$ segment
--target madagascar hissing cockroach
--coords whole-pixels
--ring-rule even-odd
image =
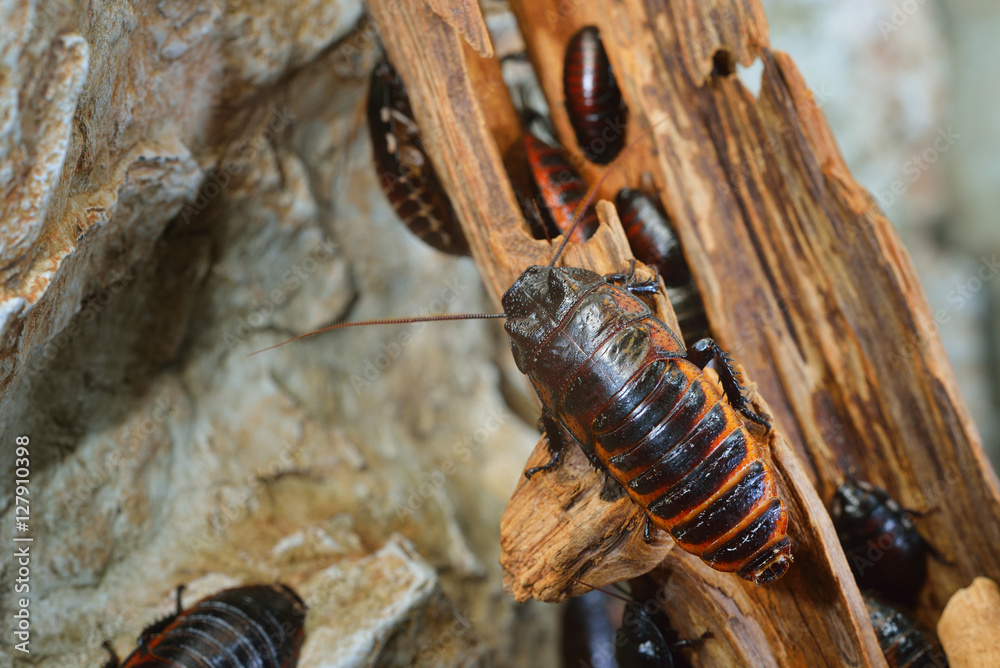
[[[948,662],[942,650],[933,648],[911,620],[901,612],[871,596],[865,595],[865,603],[880,647],[890,668],[947,668]]]
[[[636,258],[657,270],[664,281],[668,296],[675,311],[682,335],[689,340],[696,340],[707,337],[709,333],[706,312],[696,285],[669,220],[651,198],[639,190],[624,188],[616,196],[615,203],[623,228]]]
[[[547,210],[558,233],[565,234],[573,227],[574,213],[587,192],[587,185],[580,175],[573,167],[561,149],[551,146],[534,134],[530,129],[523,134],[526,152],[531,171]],[[596,211],[593,207],[588,207],[570,238],[575,242],[584,242],[592,236],[599,224]]]
[[[874,590],[887,599],[905,604],[912,604],[925,580],[927,571],[926,559],[929,554],[939,556],[935,549],[920,535],[913,522],[914,511],[905,510],[884,490],[869,483],[851,478],[837,489],[832,505],[831,517],[843,549],[860,588]]]
[[[111,655],[104,668],[137,668],[141,666],[174,666],[178,668],[293,668],[297,663],[302,641],[306,606],[296,593],[284,584],[249,586],[227,589],[199,601],[185,612],[181,604],[182,586],[177,589],[177,609],[175,614],[146,628],[140,636],[137,648],[121,663],[112,649],[106,644]]]
[[[562,432],[567,430],[595,466],[619,483],[646,516],[644,536],[649,541],[652,525],[669,532],[681,548],[697,556],[718,571],[733,572],[759,586],[773,582],[786,572],[792,561],[786,508],[776,491],[775,479],[760,455],[760,446],[738,414],[768,429],[768,422],[749,408],[728,356],[712,339],[704,338],[685,350],[674,333],[639,297],[656,293],[659,281],[636,282],[632,272],[602,276],[587,269],[555,266],[579,221],[578,216],[547,266],[529,266],[502,296],[503,314],[452,314],[338,324],[295,337],[277,346],[324,331],[347,327],[478,318],[506,318],[505,328],[517,368],[528,377],[543,405],[541,422],[553,457],[547,464],[525,471],[526,478],[557,466],[564,443]],[[722,392],[702,373],[705,366],[714,360]],[[577,211],[585,211],[600,184],[596,183]]]
[[[568,43],[565,55],[563,77],[565,105],[580,148],[587,158],[596,164],[608,164],[624,148],[627,110],[602,42],[598,28],[589,25],[576,32]]]
[[[414,234],[436,249],[455,255],[469,255],[469,247],[453,208],[421,143],[419,130],[413,116],[404,84],[390,63],[383,60],[373,70],[368,94],[367,113],[374,163],[381,186],[398,216]]]

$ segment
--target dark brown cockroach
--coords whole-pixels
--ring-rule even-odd
[[[865,602],[869,612],[870,619],[881,649],[890,668],[947,668],[948,664],[947,659],[941,650],[933,648],[923,635],[903,613],[870,596],[865,596]]]
[[[778,580],[792,563],[791,543],[787,535],[787,511],[777,494],[774,478],[760,455],[760,446],[738,414],[769,429],[767,421],[750,410],[728,356],[712,339],[704,338],[685,350],[674,333],[638,298],[658,291],[658,281],[635,282],[632,273],[602,276],[587,269],[555,266],[601,182],[596,183],[579,208],[577,217],[548,265],[528,267],[502,297],[503,314],[455,314],[337,324],[287,340],[279,346],[316,333],[347,327],[479,318],[506,318],[505,328],[518,370],[527,375],[543,404],[542,423],[552,455],[550,463],[525,471],[526,478],[557,466],[564,443],[563,430],[569,433],[596,467],[617,481],[646,515],[645,539],[654,525],[670,533],[681,548],[697,556],[718,571],[733,572],[759,586]],[[714,359],[723,393],[703,373],[704,367]]]
[[[707,317],[700,295],[673,229],[667,217],[649,196],[638,190],[624,188],[617,194],[615,202],[623,227],[635,257],[659,272],[667,289],[667,293],[675,312],[681,332],[687,340],[698,340],[709,335]]]
[[[860,588],[875,591],[887,599],[909,605],[914,601],[926,578],[928,554],[941,557],[934,548],[919,534],[912,520],[914,512],[904,509],[884,490],[868,483],[851,478],[837,489],[833,500],[831,516],[843,549]]]
[[[303,636],[305,605],[296,593],[287,586],[278,584],[249,586],[228,589],[203,599],[186,611],[182,611],[180,586],[177,592],[177,610],[175,614],[145,629],[139,639],[138,647],[121,664],[110,646],[111,657],[104,668],[136,668],[144,666],[174,666],[180,668],[293,668],[297,663]]]
[[[590,25],[577,32],[569,41],[565,56],[563,79],[566,108],[580,148],[587,158],[596,164],[607,164],[618,155],[624,146],[627,111],[602,42],[598,28]]]
[[[587,194],[587,184],[574,168],[560,148],[552,147],[529,130],[523,134],[526,153],[533,176],[547,210],[558,233],[565,234],[573,227],[574,214],[579,204]],[[571,235],[571,241],[582,243],[591,237],[600,224],[594,207],[588,207],[576,228]]]
[[[421,145],[420,136],[403,82],[394,69],[387,61],[382,61],[373,69],[368,98],[367,114],[375,167],[382,188],[398,216],[414,234],[436,249],[456,255],[469,255],[468,244],[451,204],[430,161]]]
[[[676,660],[675,651],[697,645],[712,635],[708,631],[700,639],[668,641],[660,628],[666,628],[670,633],[669,621],[655,600],[640,602],[630,596],[599,588],[570,600],[565,610],[562,644],[563,666],[586,666],[608,668],[673,668]],[[621,622],[617,629],[613,626],[607,596],[623,601],[625,606],[621,613]]]

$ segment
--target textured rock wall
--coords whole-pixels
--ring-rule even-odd
[[[362,9],[354,2],[41,3],[0,0],[0,132],[2,365],[0,369],[0,452],[9,453],[16,434],[31,437],[32,654],[25,656],[0,641],[0,665],[98,665],[105,637],[124,655],[142,628],[172,608],[174,586],[187,582],[186,602],[235,584],[279,579],[297,588],[310,607],[301,666],[422,665],[552,665],[555,608],[542,605],[515,606],[500,588],[499,517],[537,435],[509,406],[503,395],[525,402],[497,322],[340,331],[248,358],[246,353],[334,321],[441,310],[490,311],[473,263],[434,252],[404,232],[377,188],[365,135],[348,142],[376,48],[369,29],[354,30]],[[0,523],[12,526],[12,454],[0,460]],[[9,620],[13,565],[3,550],[0,613]]]

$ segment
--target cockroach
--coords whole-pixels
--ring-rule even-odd
[[[105,644],[112,656],[103,668],[136,668],[142,666],[174,666],[180,668],[293,668],[297,663],[303,636],[305,605],[298,595],[286,585],[277,584],[249,586],[227,589],[199,601],[185,612],[181,604],[182,587],[177,588],[177,609],[175,614],[146,628],[140,636],[137,648],[121,663],[109,645]]]
[[[574,168],[561,149],[549,145],[530,130],[523,134],[525,148],[532,174],[554,225],[559,233],[566,234],[573,226],[575,209],[587,194],[587,184]],[[596,230],[599,224],[595,208],[591,207],[586,210],[570,239],[575,242],[583,242],[590,238]]]
[[[627,110],[602,42],[598,28],[589,25],[576,32],[568,43],[565,56],[563,76],[564,94],[567,111],[580,148],[588,159],[597,164],[607,164],[618,155],[624,146]]]
[[[698,645],[712,634],[707,631],[700,639],[669,642],[660,628],[669,630],[669,623],[660,606],[653,600],[641,602],[629,596],[601,588],[591,588],[593,590],[569,601],[564,616],[563,647],[564,665],[568,667],[586,665],[592,668],[672,668],[678,660],[677,649]],[[621,613],[621,622],[616,630],[611,623],[611,612],[600,594],[623,601],[625,606]]]
[[[918,532],[913,522],[914,511],[904,509],[884,490],[869,483],[851,478],[837,489],[833,500],[831,516],[841,544],[860,588],[874,590],[887,599],[910,605],[915,599],[926,578],[927,570],[926,558],[929,554],[941,558],[938,552]]]
[[[707,318],[704,306],[669,219],[647,195],[639,190],[624,188],[616,195],[615,202],[623,228],[636,258],[657,270],[663,279],[681,331],[686,339],[697,340],[709,336]]]
[[[948,664],[946,657],[940,649],[935,650],[910,619],[901,612],[871,596],[865,596],[865,602],[869,612],[870,619],[881,649],[890,668],[947,668]]]
[[[433,247],[444,252],[457,255],[469,255],[468,244],[452,206],[427,155],[422,147],[419,130],[413,116],[404,84],[390,63],[384,59],[372,71],[367,106],[367,115],[375,168],[382,188],[398,216],[414,234]]]
[[[549,264],[527,268],[501,298],[504,314],[454,314],[336,324],[288,340],[280,345],[318,333],[346,327],[481,318],[506,318],[505,328],[517,368],[528,377],[543,405],[541,422],[552,457],[548,463],[525,471],[526,478],[557,466],[564,446],[563,431],[568,432],[595,466],[617,482],[646,515],[645,540],[654,526],[669,532],[681,548],[697,556],[718,571],[733,572],[759,586],[774,582],[786,572],[792,561],[786,508],[776,491],[775,479],[760,455],[760,447],[739,414],[769,430],[769,423],[750,409],[728,355],[711,339],[704,338],[685,350],[672,330],[639,298],[656,293],[659,281],[636,282],[633,272],[603,276],[587,269],[555,266],[601,182],[592,187]],[[702,373],[705,366],[714,360],[722,392]]]

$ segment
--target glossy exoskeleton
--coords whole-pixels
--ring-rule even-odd
[[[937,554],[918,532],[912,520],[913,512],[904,509],[884,490],[866,482],[850,479],[838,488],[833,501],[831,516],[843,549],[860,588],[877,592],[887,599],[907,604],[914,601],[926,578],[928,554]]]
[[[278,584],[249,586],[227,589],[199,601],[187,611],[182,610],[180,598],[181,588],[177,591],[177,613],[145,629],[140,636],[137,647],[121,664],[113,651],[104,668],[137,668],[143,666],[174,666],[178,668],[293,668],[297,663],[302,640],[306,607],[297,594],[287,586]]]
[[[573,167],[561,149],[551,146],[529,130],[524,133],[524,143],[531,171],[547,210],[558,234],[566,234],[573,225],[574,215],[578,206],[583,200],[587,192],[587,185],[580,175]],[[583,242],[590,238],[598,228],[599,222],[595,208],[590,206],[584,213],[570,237],[573,242]]]
[[[668,641],[658,624],[665,624],[669,630],[669,624],[659,607],[652,601],[645,603],[601,589],[588,592],[569,601],[565,611],[562,645],[563,665],[567,668],[586,666],[593,668],[673,668],[677,659],[674,652],[682,648],[699,644],[708,634],[697,640]],[[621,613],[621,625],[614,629],[606,595],[625,601],[625,606]]]
[[[656,268],[663,280],[682,333],[686,339],[697,340],[709,336],[707,317],[701,297],[675,234],[666,216],[649,196],[638,190],[624,188],[616,195],[615,204],[624,230],[635,257],[647,265]]]
[[[904,614],[888,605],[870,596],[866,596],[865,601],[873,627],[881,649],[890,668],[947,668],[948,662],[943,652],[932,647],[922,634]]]
[[[404,84],[392,66],[386,61],[382,61],[373,69],[368,98],[367,115],[375,165],[381,186],[398,216],[414,234],[436,249],[456,255],[469,255],[468,244],[451,204],[423,147]]]
[[[580,148],[587,158],[596,164],[609,164],[624,147],[627,110],[602,42],[598,28],[589,25],[573,35],[566,49],[563,80],[566,108]]]
[[[792,561],[785,506],[777,495],[773,476],[760,456],[759,445],[737,413],[765,426],[767,421],[750,411],[726,354],[711,339],[703,339],[684,351],[675,335],[635,294],[656,292],[654,283],[633,283],[630,276],[603,277],[587,269],[532,266],[525,271],[502,297],[511,349],[519,370],[527,375],[543,404],[542,421],[553,457],[548,464],[525,472],[529,476],[557,465],[563,444],[560,428],[567,430],[596,467],[613,477],[647,516],[646,537],[652,524],[670,533],[679,546],[718,570],[732,572],[761,586],[782,577]],[[728,404],[701,371],[714,358]]]

